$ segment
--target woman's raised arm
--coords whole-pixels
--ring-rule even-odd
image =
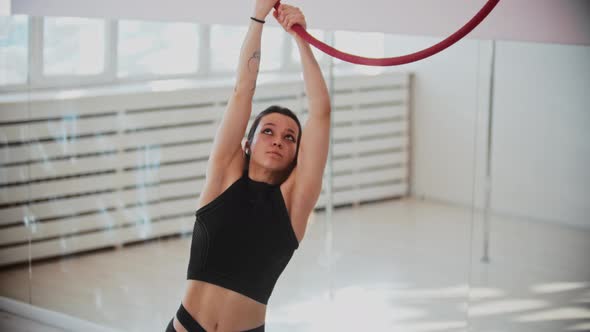
[[[292,25],[299,24],[306,28],[306,23],[303,14],[297,7],[281,4],[278,12],[273,13],[278,22],[294,37],[298,47],[303,70],[304,84],[308,100],[308,117],[303,129],[295,176],[293,209],[300,209],[304,211],[311,211],[316,203],[321,191],[322,179],[327,159],[330,137],[330,118],[331,110],[329,93],[320,68],[308,43],[291,30]]]
[[[207,177],[223,177],[223,170],[236,155],[241,152],[241,141],[244,135],[252,109],[252,101],[255,91],[261,56],[261,39],[263,24],[251,18],[248,30],[242,45],[240,53],[235,86],[215,136],[207,168]],[[254,19],[264,20],[277,0],[256,0],[253,12],[251,14]]]

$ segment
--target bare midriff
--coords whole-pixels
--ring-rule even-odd
[[[236,292],[222,287],[205,282],[196,280],[187,280],[187,288],[184,297],[182,301],[183,305],[190,314],[205,330],[222,332],[227,331],[243,331],[255,328],[264,324],[266,312],[266,305]]]

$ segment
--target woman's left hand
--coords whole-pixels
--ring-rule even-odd
[[[297,24],[301,25],[305,30],[306,24],[305,18],[301,10],[297,7],[280,3],[278,10],[273,11],[273,15],[279,24],[289,33],[294,36],[296,36],[296,32],[291,29],[293,25]]]

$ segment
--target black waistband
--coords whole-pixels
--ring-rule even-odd
[[[207,332],[190,314],[181,303],[179,308],[176,314],[177,320],[190,332]],[[245,331],[243,332],[264,332],[264,324],[256,328]]]
[[[181,303],[181,304],[176,314],[176,316],[179,322],[190,332],[206,332],[206,331],[190,314]]]

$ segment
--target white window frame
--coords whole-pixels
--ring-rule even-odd
[[[60,89],[71,89],[93,87],[103,85],[118,85],[159,80],[182,79],[198,79],[232,77],[236,74],[232,71],[213,71],[211,67],[211,24],[198,24],[199,30],[199,59],[198,68],[195,72],[170,75],[159,75],[155,74],[135,76],[122,78],[118,77],[118,20],[104,18],[105,31],[104,69],[102,73],[94,75],[43,75],[44,17],[28,16],[28,73],[26,82],[21,84],[9,84],[0,86],[0,93],[21,92],[26,91]],[[281,53],[281,63],[278,69],[261,71],[261,73],[289,73],[301,71],[301,65],[291,58],[292,45],[290,36],[285,36],[282,42]],[[330,58],[326,56],[318,64],[325,69],[330,65]],[[333,32],[327,32],[325,37],[333,41]]]
[[[43,73],[44,67],[43,59],[44,37],[44,18],[38,17],[32,17],[30,28],[29,47],[33,52],[29,55],[30,61],[29,74],[30,78],[29,87],[33,89],[40,88],[58,88],[88,85],[94,85],[113,81],[117,58],[113,59],[112,54],[116,52],[117,43],[116,42],[116,24],[111,20],[102,20],[104,23],[105,43],[104,48],[104,67],[101,73],[93,75],[46,75]]]

